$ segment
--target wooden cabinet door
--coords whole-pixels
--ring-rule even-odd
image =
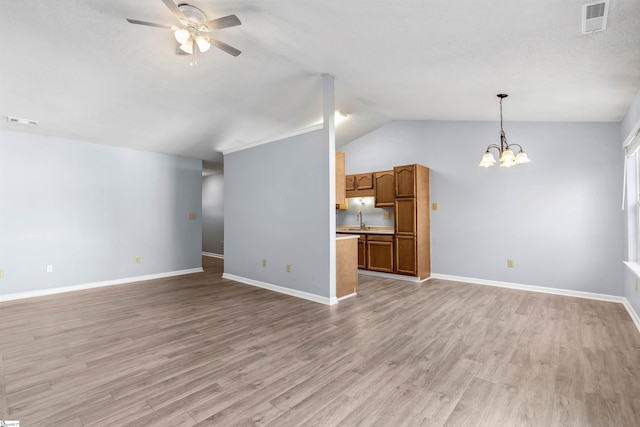
[[[387,171],[375,172],[374,178],[375,182],[374,189],[375,207],[393,207],[395,202],[395,187],[394,170]]]
[[[355,189],[355,175],[346,175],[345,179],[345,183],[346,191],[354,191]]]
[[[395,240],[395,249],[396,253],[395,264],[396,269],[395,272],[399,274],[416,275],[417,273],[416,246],[416,238],[412,236],[408,236],[396,235]]]
[[[407,198],[403,199],[397,199],[395,202],[395,233],[401,235],[406,235],[415,236],[416,232],[416,200],[413,198]]]
[[[370,270],[393,273],[393,260],[394,256],[393,247],[393,236],[383,236],[369,235],[367,238],[367,259],[368,269]]]
[[[373,189],[373,174],[371,173],[365,173],[361,174],[356,174],[355,177],[355,188],[358,190]]]
[[[365,269],[367,268],[366,249],[366,235],[361,235],[358,239],[358,268],[361,269]]]
[[[405,197],[415,197],[416,193],[416,165],[409,165],[405,166],[399,166],[394,168],[395,176],[395,196],[400,198]]]

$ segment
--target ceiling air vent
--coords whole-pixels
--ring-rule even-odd
[[[602,1],[584,4],[582,10],[582,34],[590,34],[595,32],[602,31],[606,28],[606,24],[608,12],[609,1],[608,0]]]
[[[38,122],[37,121],[9,116],[8,115],[7,120],[10,123],[14,123],[26,125],[34,126],[38,124]]]

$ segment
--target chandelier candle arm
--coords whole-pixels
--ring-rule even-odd
[[[508,168],[517,165],[531,162],[521,145],[517,144],[509,144],[503,129],[503,118],[502,101],[509,95],[505,94],[498,94],[497,96],[500,100],[500,145],[494,144],[490,144],[487,148],[479,164],[479,166],[487,168],[494,165],[496,161],[490,150],[495,148],[498,152],[498,157],[502,167]],[[511,147],[518,147],[518,153],[515,155]]]

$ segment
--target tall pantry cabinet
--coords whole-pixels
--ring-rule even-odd
[[[395,183],[395,273],[417,276],[422,280],[430,277],[431,272],[430,239],[429,182],[429,169],[421,165],[415,164],[394,167]]]

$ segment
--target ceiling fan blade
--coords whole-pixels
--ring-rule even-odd
[[[207,27],[209,31],[217,29],[221,29],[236,26],[241,25],[241,21],[239,19],[236,15],[231,15],[209,21],[202,23]]]
[[[188,21],[188,20],[183,13],[178,7],[172,0],[162,0],[164,4],[168,7],[175,17],[185,26]]]
[[[176,29],[176,27],[168,25],[160,24],[144,21],[133,19],[126,18],[126,19],[129,23],[141,25],[149,26],[167,29]]]
[[[210,39],[210,43],[214,45],[220,49],[235,57],[237,57],[241,52],[241,51],[223,42],[214,39]]]

